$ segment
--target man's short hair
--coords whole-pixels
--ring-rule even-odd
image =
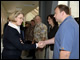
[[[65,11],[65,13],[70,15],[70,10],[68,6],[64,5],[61,4],[61,5],[56,6],[55,10],[57,8],[61,9],[60,10],[60,12]]]
[[[33,20],[30,21],[35,23],[35,21]]]
[[[34,20],[37,16],[40,17],[41,20],[41,16],[40,15],[36,15],[34,18]]]

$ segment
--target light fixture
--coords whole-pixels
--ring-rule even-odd
[[[22,11],[22,8],[16,8],[17,11]]]
[[[34,7],[35,4],[25,4],[24,6]]]

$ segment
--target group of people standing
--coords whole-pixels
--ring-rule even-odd
[[[25,25],[26,26],[25,33],[25,42],[28,44],[32,44],[40,42],[38,41],[43,41],[49,38],[49,39],[55,36],[56,33],[58,29],[58,24],[53,16],[55,15],[51,14],[47,16],[47,18],[50,29],[49,34],[47,30],[48,30],[47,26],[43,23],[42,24],[42,20],[40,16],[39,15],[35,16],[34,20],[31,20],[30,24],[31,22],[31,26],[27,21]],[[46,48],[38,48],[35,50],[33,49],[29,51],[29,55],[27,57],[33,56],[31,57],[35,58],[36,56],[36,59],[45,59],[46,57],[46,51],[48,53],[46,50]],[[51,49],[53,49],[53,45],[51,45]],[[27,26],[28,26],[28,27],[27,28]]]
[[[68,58],[73,59],[73,58],[78,59],[79,57],[79,37],[78,33],[79,35],[79,29],[78,31],[79,27],[75,20],[70,16],[70,13],[69,8],[65,5],[58,5],[55,9],[54,13],[55,12],[54,16],[53,14],[51,14],[47,16],[47,20],[49,25],[49,31],[48,33],[48,28],[43,22],[42,24],[42,20],[40,16],[39,15],[35,16],[36,17],[32,20],[31,21],[31,25],[27,28],[26,26],[24,33],[24,34],[20,32],[22,32],[20,28],[20,26],[22,23],[24,19],[22,18],[24,18],[24,14],[18,11],[13,13],[9,16],[9,22],[4,31],[3,42],[3,46],[2,59],[20,59],[22,51],[25,50],[29,50],[29,54],[33,56],[33,58],[40,59],[46,59],[46,55],[48,54],[46,51],[46,45],[49,45],[50,54],[48,55],[52,56],[48,58],[52,59],[50,58],[59,59],[59,58],[70,59]],[[58,22],[61,23],[59,27],[58,25]],[[76,47],[76,51],[75,49]]]
[[[22,39],[23,43],[28,44],[34,44],[40,42],[38,41],[43,41],[49,38],[49,39],[55,36],[56,31],[57,33],[58,28],[58,24],[53,16],[55,15],[50,14],[52,15],[47,16],[49,27],[50,25],[50,29],[49,34],[47,30],[48,30],[47,26],[43,23],[42,24],[42,20],[40,16],[39,15],[35,16],[36,17],[29,22],[27,22],[26,21],[25,26],[24,28],[21,23],[20,27],[20,30],[21,34],[20,35]],[[44,48],[37,48],[36,50],[34,49],[29,50],[29,53],[27,54],[30,54],[26,57],[33,57],[33,59],[45,59],[46,57],[46,49]],[[6,26],[9,25],[10,22],[12,27],[12,24],[10,20],[10,16],[8,19],[9,20],[6,25]],[[4,31],[5,29],[7,27],[4,27]],[[51,47],[53,50],[53,45]],[[19,13],[21,12],[16,12]],[[14,26],[14,28],[15,28],[15,27]],[[5,34],[5,31],[4,32]],[[52,33],[53,33],[53,34],[52,35]],[[27,49],[27,51],[28,51],[28,50]]]

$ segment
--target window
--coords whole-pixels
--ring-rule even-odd
[[[58,5],[63,4],[68,6],[68,1],[58,1]]]
[[[69,3],[71,10],[71,14],[74,18],[79,17],[79,1],[70,1],[70,5]]]

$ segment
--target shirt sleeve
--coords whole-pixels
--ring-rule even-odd
[[[60,36],[60,50],[64,50],[69,51],[71,52],[73,44],[74,36],[73,37],[74,33],[74,30],[71,26],[67,25],[68,26],[64,26],[61,31]]]

